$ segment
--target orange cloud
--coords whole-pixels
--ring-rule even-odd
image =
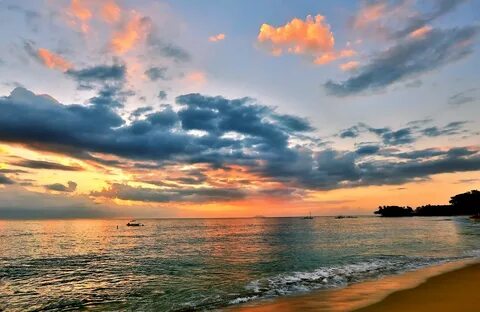
[[[185,80],[188,82],[201,85],[207,82],[206,74],[203,72],[199,71],[195,71],[186,75]]]
[[[226,35],[222,33],[219,33],[219,34],[209,37],[209,41],[212,42],[217,42],[225,39],[226,37]]]
[[[56,54],[48,50],[43,48],[39,48],[37,52],[37,54],[39,58],[45,66],[46,66],[53,69],[57,69],[62,71],[66,71],[71,68],[73,67],[72,64],[59,55]]]
[[[418,39],[423,37],[427,34],[432,30],[432,27],[427,25],[422,27],[421,27],[411,32],[409,35],[411,38]]]
[[[359,65],[359,62],[355,61],[350,61],[345,63],[344,63],[339,66],[342,71],[351,71],[357,69]]]
[[[354,27],[357,28],[363,28],[369,24],[373,22],[378,20],[384,16],[386,12],[386,3],[378,3],[374,4],[368,5],[361,9],[355,18],[354,23]]]
[[[89,27],[88,22],[92,17],[92,12],[88,6],[87,7],[85,1],[77,0],[71,0],[71,2],[69,12],[72,16],[79,20],[81,29],[84,33],[89,31]]]
[[[132,15],[130,19],[124,26],[124,27],[115,33],[111,41],[111,46],[114,52],[121,54],[125,53],[132,49],[139,41],[145,38],[147,34],[150,27],[150,23],[148,19],[139,15],[138,13],[132,11]]]
[[[103,4],[101,11],[101,17],[106,21],[110,23],[116,22],[120,19],[121,15],[121,9],[114,0],[110,0]]]
[[[309,15],[305,21],[295,18],[283,26],[278,27],[274,27],[268,24],[262,24],[257,38],[259,42],[269,44],[272,50],[279,50],[297,54],[310,53],[321,53],[333,51],[335,41],[333,34],[330,30],[330,26],[325,22],[325,18],[320,15],[313,17]]]
[[[282,26],[276,27],[267,24],[263,24],[260,29],[257,39],[259,43],[268,48],[271,54],[278,57],[284,53],[299,54],[304,54],[312,56],[315,64],[327,64],[341,57],[347,57],[356,53],[351,49],[339,51],[335,51],[335,39],[329,24],[327,24],[324,16],[318,14],[314,17],[309,15],[303,20],[296,18]]]
[[[355,55],[357,51],[350,49],[344,49],[344,50],[325,53],[319,56],[314,59],[314,63],[318,65],[322,65],[327,64],[341,58],[351,57]]]

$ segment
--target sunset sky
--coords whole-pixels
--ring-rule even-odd
[[[480,2],[476,0],[283,1],[81,0],[1,0],[0,11],[0,218],[137,217],[241,217],[258,215],[275,216],[357,214],[369,214],[380,204],[418,205],[447,203],[451,195],[480,187]]]

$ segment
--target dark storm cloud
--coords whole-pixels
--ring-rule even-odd
[[[314,129],[310,124],[308,120],[298,117],[290,115],[274,115],[274,119],[276,120],[282,125],[289,130],[293,131],[294,132],[298,132],[313,131]]]
[[[165,67],[152,67],[145,71],[145,75],[152,81],[162,80],[166,80],[170,79],[166,76],[167,68]]]
[[[80,84],[99,83],[103,83],[107,81],[124,81],[126,73],[126,69],[125,65],[121,64],[115,64],[111,65],[99,65],[77,70],[73,69],[69,70],[65,73],[74,79]]]
[[[324,151],[317,155],[316,163],[317,169],[303,172],[295,176],[294,180],[305,187],[317,189],[331,189],[375,185],[390,185],[401,184],[417,180],[427,180],[434,174],[473,171],[480,171],[480,156],[478,150],[468,150],[463,149],[454,149],[447,151],[431,151],[429,156],[424,150],[424,159],[410,155],[411,160],[407,161],[386,161],[382,160],[362,161],[361,155],[355,155],[355,153],[330,150]]]
[[[174,201],[189,202],[199,202],[222,201],[241,199],[247,195],[242,191],[235,188],[190,188],[164,189],[145,188],[141,187],[134,187],[122,184],[113,184],[109,187],[99,192],[92,192],[91,195],[100,197],[115,198],[126,200],[147,202],[166,203]]]
[[[409,128],[405,128],[394,131],[388,131],[381,134],[381,137],[385,145],[400,145],[412,143],[416,140],[415,139],[412,135],[412,130]]]
[[[74,182],[69,180],[68,185],[60,184],[62,183],[56,183],[43,186],[48,190],[60,192],[73,192],[75,191],[77,187],[77,183]]]
[[[143,106],[145,107],[140,107],[136,109],[132,112],[132,116],[134,117],[138,117],[143,115],[144,114],[153,110],[153,107],[149,106]]]
[[[358,127],[354,126],[348,129],[343,130],[339,133],[339,137],[342,138],[355,138],[359,136],[359,131]]]
[[[417,179],[423,180],[427,179],[432,175],[443,173],[448,173],[472,171],[476,171],[480,170],[480,157],[477,153],[475,156],[469,157],[446,156],[434,159],[422,161],[414,160],[406,162],[366,163],[359,165],[360,170],[365,172],[361,180],[352,183],[353,186],[362,185],[402,184]]]
[[[12,165],[29,168],[36,169],[58,170],[69,171],[82,171],[83,169],[84,168],[78,166],[74,166],[64,165],[47,161],[29,160],[22,160],[17,162],[11,163]]]
[[[156,111],[144,110],[142,119],[131,118],[128,124],[112,106],[97,103],[82,105],[63,105],[48,96],[38,96],[25,89],[17,88],[9,96],[0,98],[0,141],[25,144],[32,148],[66,154],[73,157],[112,166],[133,166],[139,169],[157,169],[174,164],[207,164],[206,168],[222,168],[226,170],[232,165],[238,165],[268,181],[276,181],[308,189],[330,189],[373,184],[377,185],[402,183],[416,179],[427,179],[432,174],[450,172],[478,170],[478,150],[462,148],[448,150],[414,151],[407,144],[424,135],[424,126],[415,122],[401,129],[376,128],[360,123],[351,128],[356,134],[367,133],[376,135],[379,142],[360,145],[356,151],[340,151],[332,149],[322,149],[324,145],[291,145],[292,139],[303,140],[302,132],[313,129],[307,120],[294,116],[277,114],[273,108],[261,105],[251,98],[227,99],[220,96],[212,97],[195,94],[182,95],[175,100],[179,108],[175,111],[166,104]],[[123,185],[117,185],[92,195],[99,196],[120,196],[124,199],[154,201],[158,202],[223,200],[227,198],[242,198],[245,194],[237,190],[202,187],[196,188],[183,186],[199,186],[207,182],[205,174],[202,170],[198,172],[184,172],[181,176],[162,181],[162,189],[135,188]],[[78,167],[44,162],[23,160],[17,164],[25,167],[64,170],[82,170]],[[439,130],[445,136],[462,127],[462,122],[453,122]],[[92,153],[109,154],[126,159],[101,162],[101,157]],[[410,149],[411,155],[392,150],[392,145]],[[418,169],[414,162],[423,164],[428,170]],[[379,160],[386,156],[388,160]]]
[[[388,127],[381,128],[377,128],[361,123],[344,130],[341,130],[337,135],[342,138],[356,138],[360,136],[360,134],[367,132],[374,134],[380,139],[385,146],[394,146],[410,144],[424,137],[430,137],[449,136],[468,133],[470,132],[463,127],[469,122],[465,121],[457,121],[451,122],[444,126],[429,126],[425,127],[425,125],[432,122],[432,119],[418,120],[407,123],[407,126],[397,130],[394,130]]]
[[[188,162],[209,162],[217,166],[226,161],[244,161],[262,159],[267,159],[286,150],[290,133],[306,128],[306,123],[292,124],[291,120],[304,121],[296,118],[288,119],[284,114],[280,118],[268,107],[256,104],[254,100],[248,98],[231,100],[220,97],[206,97],[196,94],[182,96],[177,100],[181,107],[178,113],[169,106],[163,106],[161,110],[148,114],[144,120],[136,120],[127,125],[111,105],[103,105],[97,102],[85,105],[63,105],[46,96],[38,96],[23,88],[16,88],[9,97],[0,98],[0,141],[26,143],[33,147],[50,149],[85,159],[92,152],[111,154],[131,159],[159,161],[181,159]],[[230,139],[222,136],[228,132],[235,132],[245,137],[242,139]],[[189,134],[187,130],[205,130],[208,134],[201,136]]]
[[[475,155],[478,151],[478,150],[462,147],[460,148],[453,148],[446,150],[448,151],[433,148],[420,150],[416,150],[407,152],[389,154],[389,156],[392,156],[400,158],[410,159],[414,160],[415,159],[420,159],[431,158],[439,156],[445,156],[453,158],[456,157],[461,157]]]
[[[431,137],[454,135],[464,132],[463,127],[467,122],[465,121],[455,121],[457,122],[452,122],[443,127],[437,127],[435,126],[426,128],[420,131],[426,136]]]
[[[323,85],[329,94],[341,97],[358,94],[368,91],[373,91],[383,89],[396,82],[426,73],[450,63],[457,61],[467,56],[472,53],[473,40],[478,32],[478,27],[463,27],[465,28],[441,29],[435,29],[426,34],[421,38],[407,38],[390,48],[373,57],[368,64],[358,69],[357,74],[342,82],[337,82],[329,81]]]
[[[376,145],[363,145],[359,147],[358,147],[355,152],[360,155],[370,155],[375,154],[380,150],[380,146]]]
[[[0,174],[0,185],[12,184],[16,183],[13,180],[9,178],[2,174]]]

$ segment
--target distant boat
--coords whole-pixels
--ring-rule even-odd
[[[132,220],[128,222],[127,225],[128,226],[136,227],[143,226],[145,225],[141,223],[136,220]]]
[[[308,216],[303,217],[303,219],[313,219],[313,218],[311,214],[311,211]]]

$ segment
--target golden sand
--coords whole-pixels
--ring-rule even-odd
[[[384,311],[393,312],[400,311],[404,312],[411,311],[431,311],[480,312],[480,263],[457,262],[430,267],[396,276],[387,277],[382,279],[355,284],[342,289],[320,291],[310,294],[276,299],[258,303],[254,303],[228,309],[230,311],[253,312],[283,312],[306,311],[330,311],[335,312],[346,311],[371,312]]]

